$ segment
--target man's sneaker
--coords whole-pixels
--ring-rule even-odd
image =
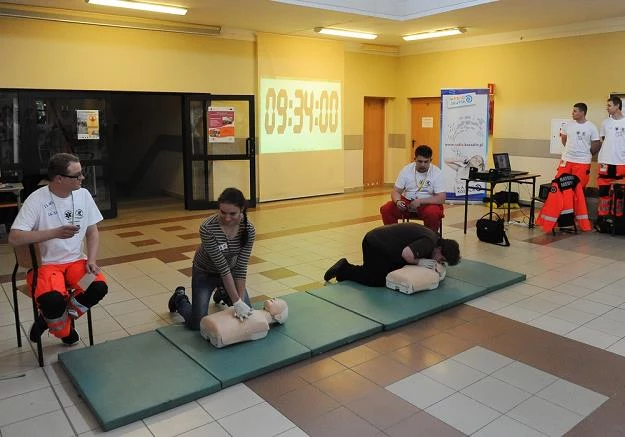
[[[337,274],[344,266],[348,264],[348,262],[346,258],[341,258],[341,259],[337,261],[334,265],[329,268],[324,275],[324,279],[326,282],[329,281],[337,276]]]
[[[34,343],[38,342],[42,335],[48,328],[47,322],[40,313],[37,318],[33,324],[30,330],[29,336],[30,340]]]
[[[72,328],[69,335],[61,339],[64,344],[69,345],[73,345],[77,343],[80,339],[79,335],[76,330]]]
[[[232,306],[233,304],[230,297],[223,287],[216,287],[216,288],[213,294],[213,299],[214,303],[219,304],[221,303],[227,306]]]
[[[177,311],[178,305],[183,299],[189,302],[189,300],[185,293],[185,287],[180,286],[175,289],[173,294],[170,298],[168,303],[168,307],[169,311],[173,313]]]

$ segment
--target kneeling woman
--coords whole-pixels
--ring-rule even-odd
[[[193,330],[199,330],[201,319],[207,315],[211,295],[216,288],[223,287],[234,306],[235,314],[241,320],[247,318],[251,313],[250,302],[246,289],[247,268],[255,237],[255,227],[247,220],[247,202],[242,192],[235,188],[226,188],[218,198],[219,212],[207,218],[199,229],[201,244],[195,252],[192,269],[192,305],[185,293],[184,287],[178,287],[169,300],[169,312],[178,312],[184,319],[187,326]]]

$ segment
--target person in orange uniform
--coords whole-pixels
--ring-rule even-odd
[[[65,153],[59,153],[50,158],[48,169],[49,184],[36,190],[26,199],[13,224],[9,236],[9,244],[16,246],[39,243],[42,261],[38,270],[37,283],[34,296],[39,308],[39,314],[30,331],[30,340],[36,342],[47,329],[66,344],[70,345],[79,342],[79,336],[70,321],[79,317],[100,301],[108,292],[107,284],[96,259],[99,246],[99,234],[97,225],[103,218],[88,190],[80,187],[84,177],[79,157]],[[27,283],[32,287],[33,275],[31,270],[27,277]],[[73,295],[68,295],[68,287],[74,291]],[[83,239],[86,244],[83,252]]]
[[[600,135],[602,142],[598,155],[598,176],[597,181],[599,193],[598,216],[596,226],[601,229],[605,218],[610,212],[610,187],[613,182],[625,177],[625,117],[622,112],[622,102],[619,97],[613,96],[608,99],[607,104],[607,111],[610,117],[603,121],[600,130]]]
[[[581,185],[582,190],[587,186],[589,179],[591,165],[592,155],[597,153],[601,146],[599,132],[594,124],[586,119],[587,109],[587,104],[579,102],[574,104],[571,115],[572,120],[567,123],[560,136],[564,148],[562,155],[555,177],[557,178],[564,174],[572,174],[578,177]]]

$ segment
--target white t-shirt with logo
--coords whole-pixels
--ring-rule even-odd
[[[621,165],[625,164],[625,117],[617,120],[609,118],[604,120],[600,129],[600,136],[605,138],[598,155],[598,163],[603,164]]]
[[[598,130],[592,122],[588,121],[581,123],[572,120],[567,123],[563,133],[567,135],[566,145],[562,155],[562,161],[585,164],[590,164],[592,159],[591,148],[591,143],[600,139]]]
[[[70,196],[63,198],[55,196],[46,185],[32,193],[24,202],[11,228],[26,231],[51,229],[70,224],[80,225],[79,232],[71,238],[65,239],[53,239],[39,243],[42,259],[42,264],[60,264],[72,262],[81,259],[86,259],[86,255],[83,250],[83,241],[88,227],[100,222],[103,218],[94,201],[89,191],[83,188],[72,192]]]
[[[420,173],[416,171],[416,162],[407,165],[401,170],[395,183],[395,187],[403,191],[403,196],[410,200],[417,198],[427,198],[431,197],[435,194],[445,192],[445,188],[443,179],[442,172],[437,166],[431,163],[426,173]]]

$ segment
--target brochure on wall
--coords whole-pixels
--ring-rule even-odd
[[[99,110],[76,110],[77,116],[77,139],[100,139],[99,126]]]
[[[552,119],[551,122],[550,148],[550,153],[553,154],[561,155],[564,149],[562,142],[561,135],[566,127],[566,126],[570,119]]]
[[[447,200],[454,201],[464,201],[466,183],[464,179],[468,178],[470,167],[475,167],[481,172],[485,171],[487,162],[488,144],[489,89],[442,89],[441,94],[441,166],[446,187]],[[480,201],[484,196],[484,190],[473,190],[469,188],[469,201]],[[478,186],[483,187],[485,183],[471,182],[471,186]]]
[[[233,107],[209,107],[207,116],[208,120],[208,138],[209,142],[235,142],[235,112]]]

